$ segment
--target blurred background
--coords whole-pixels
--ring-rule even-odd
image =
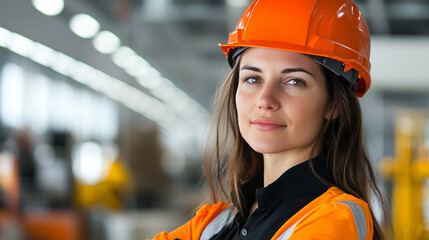
[[[14,240],[27,239],[50,240],[58,239],[121,240],[151,238],[160,231],[170,231],[184,223],[207,194],[201,180],[201,153],[213,95],[218,84],[227,74],[229,67],[217,44],[224,43],[250,0],[0,0],[0,239]],[[394,233],[389,239],[429,239],[429,184],[426,179],[429,175],[429,17],[429,0],[356,0],[367,20],[372,36],[372,87],[361,101],[364,113],[366,146],[376,169],[383,193],[390,200],[384,203],[392,214]],[[374,203],[374,212],[381,219],[381,204]]]

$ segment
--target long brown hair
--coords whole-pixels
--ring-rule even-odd
[[[371,196],[373,193],[383,209],[384,224],[389,227],[390,219],[386,203],[377,184],[377,180],[373,168],[363,144],[362,134],[363,130],[362,123],[362,117],[360,104],[353,90],[345,80],[324,68],[329,99],[330,108],[337,110],[338,117],[330,119],[325,126],[320,139],[318,140],[322,142],[323,152],[326,156],[334,181],[334,185],[342,190],[359,198],[371,205]],[[371,209],[371,213],[374,224],[374,234],[373,239],[386,239]]]
[[[235,97],[238,85],[240,58],[239,56],[236,62],[229,74],[216,93],[213,105],[213,112],[210,124],[209,142],[206,146],[204,167],[204,171],[210,191],[208,200],[213,203],[221,200],[231,203],[233,198],[238,202],[237,206],[241,206],[240,186],[254,176],[257,172],[263,168],[263,159],[262,154],[255,152],[242,137],[239,131],[236,108]],[[337,111],[326,124],[317,141],[322,144],[323,152],[326,156],[334,180],[333,184],[345,192],[354,195],[370,204],[372,191],[381,202],[381,193],[376,184],[376,178],[362,141],[362,121],[360,104],[349,84],[342,78],[323,68],[327,86],[329,106]],[[372,213],[374,225],[374,239],[384,239],[380,226]]]

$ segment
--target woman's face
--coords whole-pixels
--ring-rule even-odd
[[[255,151],[263,154],[288,153],[301,156],[309,154],[315,144],[316,139],[325,121],[325,117],[329,116],[327,105],[328,100],[325,79],[320,65],[308,57],[299,53],[263,48],[249,48],[242,55],[239,70],[239,82],[236,94],[236,105],[238,116],[239,128],[242,136]]]

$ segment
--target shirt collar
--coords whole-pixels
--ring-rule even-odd
[[[263,186],[263,173],[262,171],[257,174],[250,180],[243,185],[242,185],[240,190],[243,197],[243,215],[246,216],[252,205],[256,200],[258,203],[258,208],[267,208],[274,207],[279,204],[286,203],[293,203],[297,201],[310,201],[317,197],[327,190],[331,185],[327,185],[321,182],[314,173],[311,167],[311,163],[316,173],[325,180],[330,183],[334,182],[331,174],[328,168],[326,157],[322,155],[294,166],[286,171],[276,180],[265,188]]]

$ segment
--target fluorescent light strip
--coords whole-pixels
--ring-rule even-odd
[[[91,88],[104,94],[134,111],[143,115],[158,124],[165,132],[169,132],[173,125],[181,124],[186,125],[181,118],[177,117],[176,113],[171,111],[166,105],[159,100],[146,94],[135,88],[115,78],[108,75],[103,72],[73,58],[60,52],[4,28],[0,27],[0,46],[9,49],[9,50],[34,61],[76,81],[86,85]]]
[[[132,77],[136,78],[138,83],[149,90],[157,98],[161,100],[179,115],[198,126],[204,125],[208,120],[208,114],[207,110],[179,88],[176,87],[169,79],[162,77],[162,75],[146,61],[142,57],[138,55],[130,48],[125,46],[121,46],[112,55],[112,59],[114,63]]]
[[[90,38],[94,37],[93,44],[96,49],[102,53],[106,54],[110,54],[114,63],[125,71],[129,75],[135,78],[140,85],[146,88],[157,98],[163,101],[173,111],[188,121],[197,126],[205,125],[208,120],[208,111],[192,98],[180,89],[175,86],[171,81],[165,78],[143,58],[137,54],[134,50],[126,46],[120,46],[120,39],[112,33],[107,31],[99,32],[95,37],[95,33],[99,31],[99,24],[97,20],[88,14],[76,14],[70,21],[70,27],[75,34],[84,38]],[[91,21],[97,27],[91,35],[82,34],[85,25],[90,25]],[[108,44],[110,41],[111,45]]]

